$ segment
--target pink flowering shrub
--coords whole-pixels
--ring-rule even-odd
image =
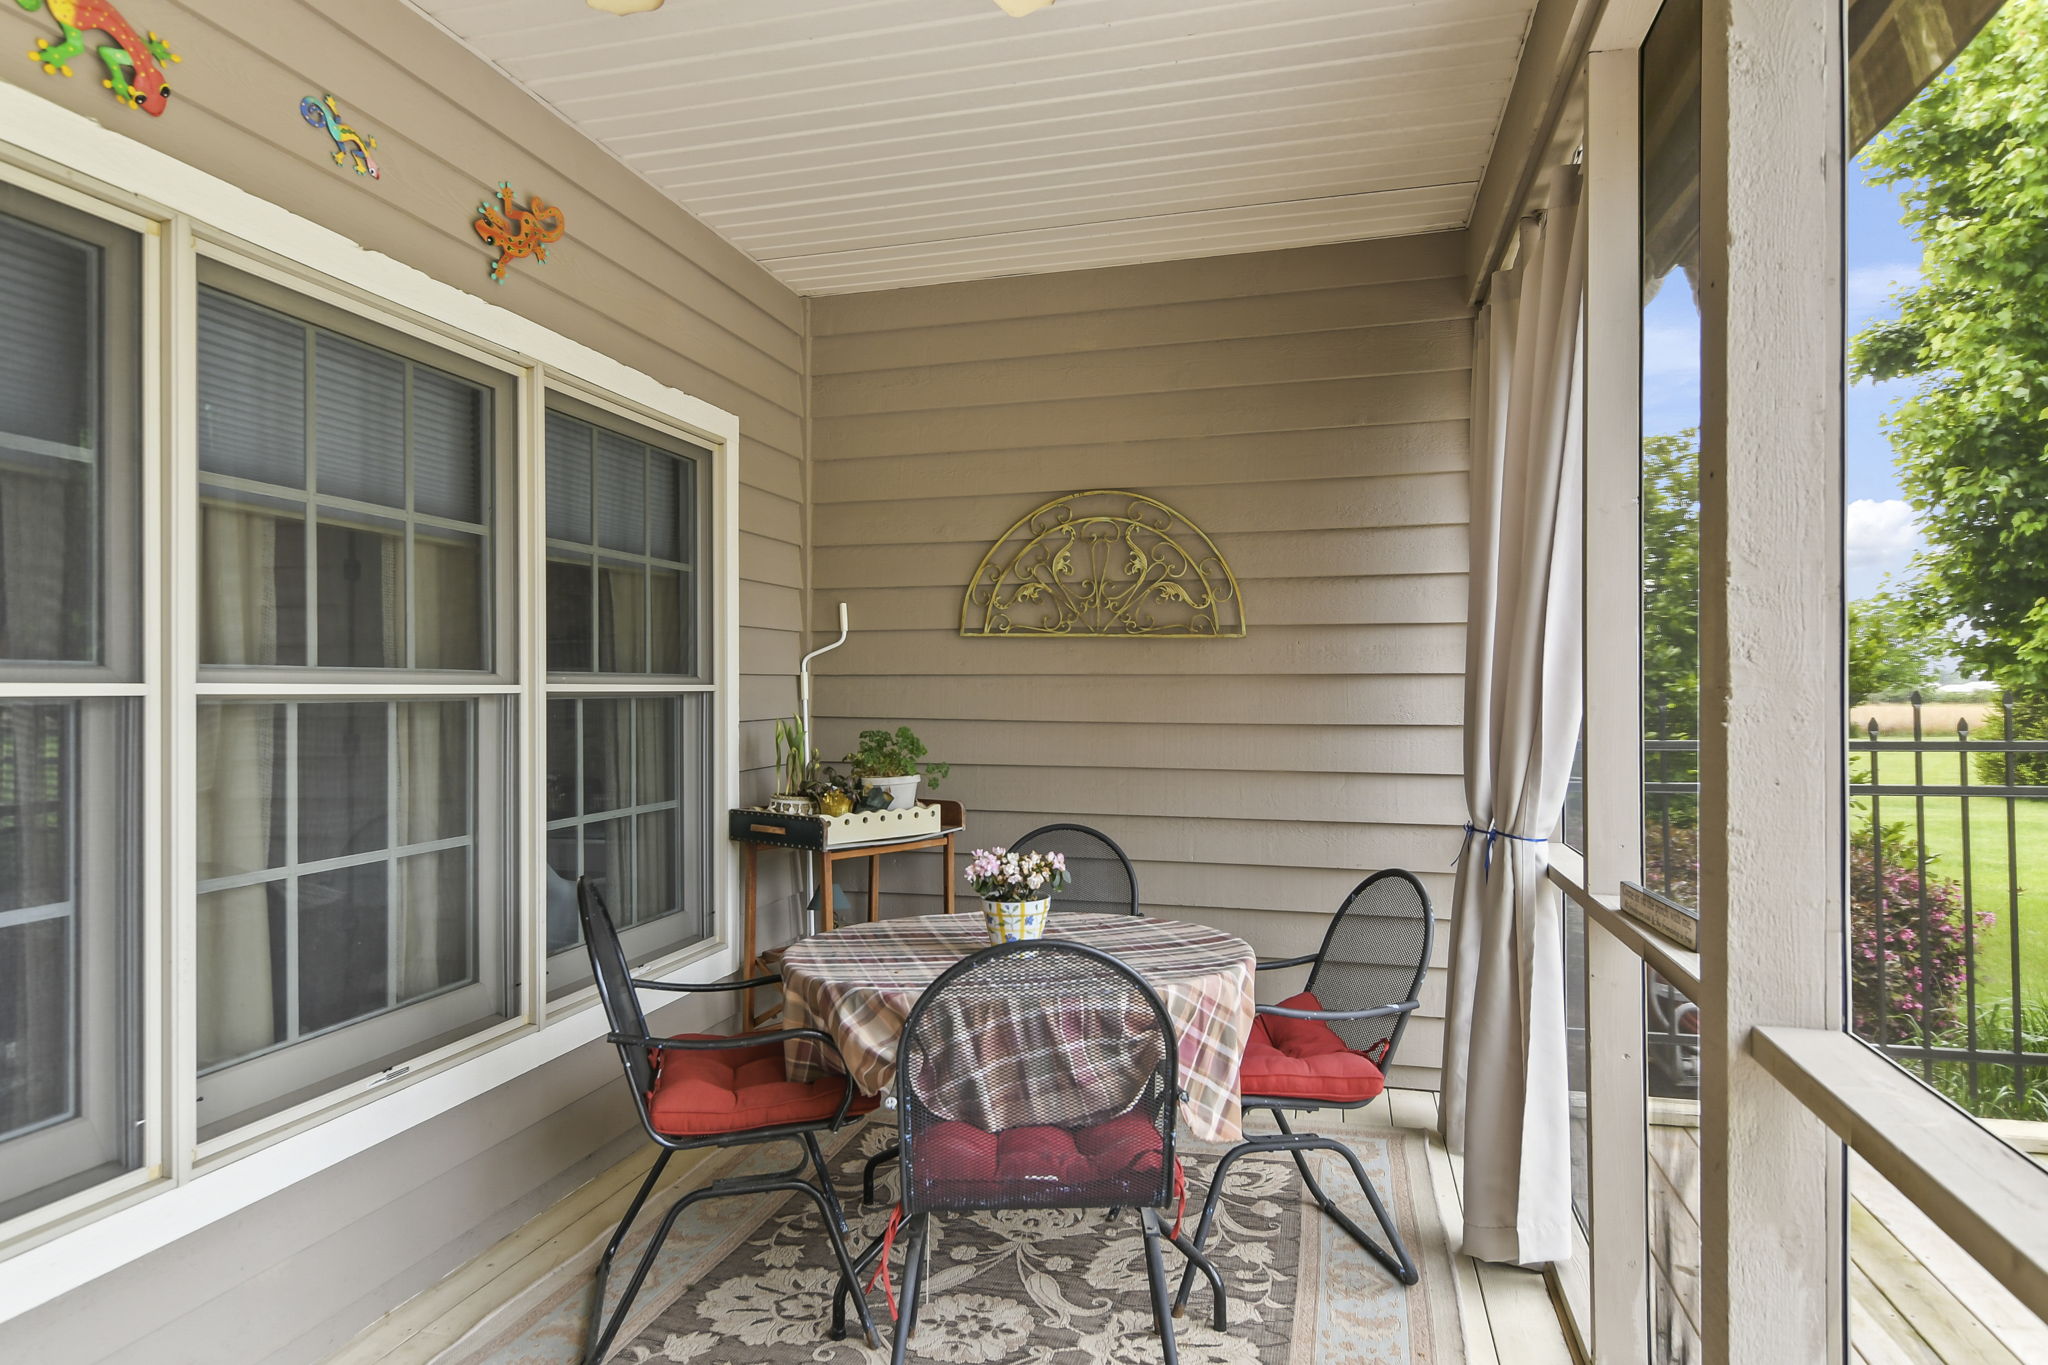
[[[1917,847],[1902,823],[1884,827],[1881,866],[1867,823],[1850,833],[1850,938],[1852,1007],[1855,1032],[1869,1039],[1879,1040],[1880,989],[1885,1002],[1882,1041],[1915,1042],[1961,1023],[1970,964],[1961,886],[1935,873],[1931,858],[1926,883],[1927,911],[1923,922]],[[1645,885],[1685,904],[1698,904],[1697,827],[1675,824],[1667,831],[1654,819],[1645,827]],[[1981,933],[1996,922],[1990,911],[1979,911],[1976,926]]]
[[[1917,849],[1901,825],[1890,825],[1881,832],[1881,861],[1868,825],[1852,832],[1850,866],[1851,1003],[1854,1030],[1865,1038],[1913,1042],[1959,1023],[1970,965],[1965,906],[1960,885],[1929,870],[1924,885],[1926,908],[1922,909],[1923,880],[1917,866]],[[1979,911],[1977,929],[1989,929],[1995,921],[1990,911]]]

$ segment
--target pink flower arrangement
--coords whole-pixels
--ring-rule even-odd
[[[1066,888],[1072,880],[1062,853],[1016,852],[999,846],[991,850],[974,849],[963,875],[977,895],[987,901],[1028,901],[1046,898]]]

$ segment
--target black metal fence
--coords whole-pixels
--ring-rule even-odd
[[[2048,777],[2047,738],[2016,739],[2009,700],[1994,703],[1997,739],[1974,738],[1967,714],[1929,734],[1926,700],[1916,692],[1887,728],[1874,715],[1851,731],[1850,963],[1852,1024],[1858,1033],[1976,1114],[2048,1120],[2048,785],[2026,779]],[[1677,899],[1697,903],[1698,740],[1670,737],[1660,714],[1654,714],[1645,746],[1645,883]]]

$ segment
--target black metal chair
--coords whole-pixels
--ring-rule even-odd
[[[899,1220],[907,1235],[903,1296],[891,1360],[902,1365],[925,1282],[930,1218],[941,1211],[1129,1207],[1139,1209],[1157,1330],[1169,1365],[1177,1360],[1160,1241],[1171,1240],[1213,1284],[1217,1329],[1226,1323],[1223,1285],[1215,1270],[1185,1238],[1162,1227],[1159,1210],[1173,1204],[1185,1185],[1173,1146],[1180,1093],[1176,1033],[1159,995],[1128,966],[1100,950],[1067,942],[1036,940],[985,948],[949,968],[921,997],[904,1025],[895,1084],[902,1145],[902,1200],[886,1235],[861,1253],[861,1267],[886,1256]]]
[[[1331,1137],[1291,1130],[1288,1112],[1362,1108],[1384,1091],[1386,1071],[1415,1008],[1430,956],[1435,918],[1426,892],[1412,873],[1391,868],[1364,879],[1339,907],[1316,953],[1257,965],[1260,971],[1309,965],[1305,991],[1275,1005],[1258,1005],[1253,1039],[1239,1073],[1244,1109],[1271,1112],[1281,1132],[1249,1136],[1222,1157],[1213,1176],[1194,1239],[1197,1249],[1205,1247],[1228,1171],[1241,1157],[1258,1152],[1288,1152],[1319,1208],[1404,1285],[1413,1285],[1420,1276],[1382,1199],[1350,1146]],[[1323,1191],[1304,1154],[1313,1150],[1331,1151],[1346,1160],[1379,1223],[1387,1245],[1375,1241]],[[1189,1273],[1180,1285],[1174,1311],[1184,1307],[1193,1284]]]
[[[634,979],[602,895],[587,876],[577,883],[578,908],[598,990],[644,1130],[661,1151],[599,1260],[583,1362],[594,1365],[604,1359],[670,1230],[684,1210],[705,1199],[786,1191],[806,1195],[819,1209],[842,1277],[834,1324],[843,1336],[845,1291],[852,1292],[869,1345],[879,1347],[879,1339],[846,1244],[847,1228],[817,1136],[874,1107],[872,1098],[862,1102],[850,1076],[830,1076],[802,1085],[785,1080],[782,1044],[792,1038],[809,1038],[836,1054],[830,1035],[810,1028],[725,1036],[693,1034],[664,1039],[650,1034],[635,988],[683,992],[735,991],[778,983],[778,976],[696,986]],[[788,1169],[760,1176],[720,1179],[684,1194],[669,1210],[646,1248],[613,1314],[604,1318],[605,1289],[614,1257],[672,1155],[679,1151],[781,1140],[796,1141],[805,1157]],[[816,1182],[803,1177],[815,1168]]]
[[[1009,846],[1013,849],[1064,853],[1073,884],[1055,899],[1054,911],[1073,910],[1139,915],[1140,901],[1134,868],[1125,852],[1104,833],[1074,822],[1045,825],[1020,837]]]
[[[1127,855],[1112,839],[1098,830],[1075,823],[1056,823],[1033,830],[1010,845],[1012,849],[1063,853],[1072,877],[1072,884],[1054,899],[1054,914],[1063,909],[1139,915],[1140,905],[1135,872]],[[867,1159],[863,1174],[863,1201],[874,1203],[876,1178],[881,1167],[898,1156],[898,1148],[893,1145]]]

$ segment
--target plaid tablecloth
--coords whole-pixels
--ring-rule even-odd
[[[1158,992],[1172,1019],[1178,1040],[1184,1133],[1201,1140],[1234,1141],[1242,1136],[1238,1073],[1254,1020],[1254,952],[1242,939],[1202,925],[1140,917],[1056,911],[1048,920],[1047,937],[1083,943],[1123,959]],[[901,1030],[917,998],[947,967],[988,943],[980,914],[961,913],[856,924],[794,943],[783,960],[784,1027],[817,1027],[834,1038],[857,1085],[868,1094],[884,1094],[892,1085]],[[831,1063],[826,1051],[811,1040],[787,1043],[788,1076],[801,1082],[816,1079]]]

